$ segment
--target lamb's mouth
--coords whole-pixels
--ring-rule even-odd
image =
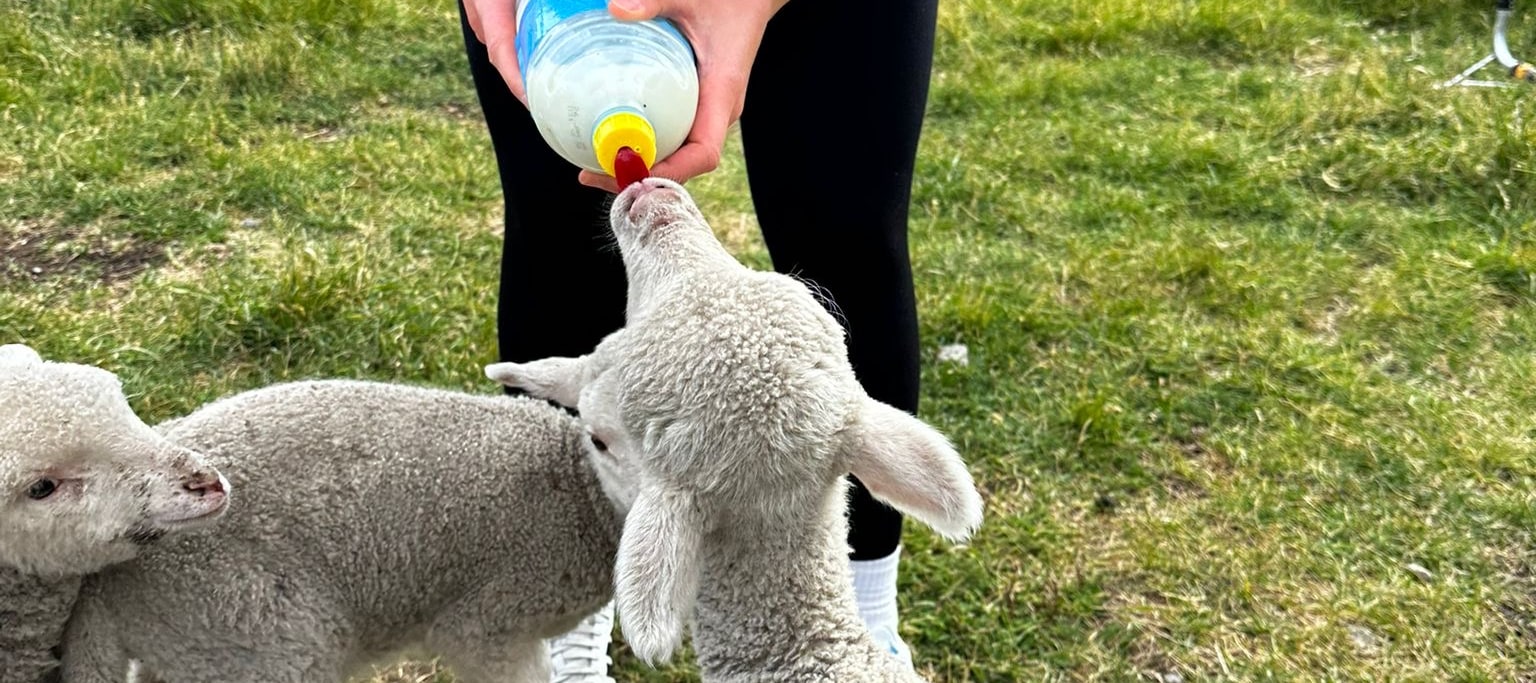
[[[162,532],[174,531],[198,526],[211,521],[221,516],[228,509],[228,496],[220,496],[214,504],[204,509],[185,514],[169,516],[155,516],[150,518],[149,523]]]
[[[650,190],[643,182],[633,184],[623,189],[614,199],[610,209],[612,218],[616,223],[621,221],[631,227],[635,227],[631,217],[631,212],[637,199]]]
[[[217,504],[197,513],[168,517],[151,517],[125,534],[123,538],[139,546],[151,545],[171,533],[196,528],[210,523],[221,516],[227,509],[227,497],[221,497]]]
[[[655,229],[689,216],[690,199],[682,187],[658,178],[654,178],[631,185],[623,190],[614,200],[613,209],[615,217],[622,221],[632,230],[642,232]]]
[[[157,527],[139,526],[124,534],[123,538],[136,545],[143,546],[151,545],[166,535],[169,531]]]
[[[688,215],[688,205],[682,194],[667,187],[655,188],[644,194],[636,196],[629,205],[627,216],[632,225],[642,228],[653,228],[672,223]]]

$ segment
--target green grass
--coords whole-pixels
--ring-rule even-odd
[[[1175,672],[1187,680],[1533,681],[1536,659],[1536,160],[1531,89],[1434,89],[1487,51],[1491,2],[946,0],[911,220],[925,347],[923,414],[960,444],[989,500],[987,523],[970,545],[952,548],[911,524],[902,580],[903,633],[935,681],[1144,680]],[[164,419],[231,391],[299,377],[354,376],[490,391],[478,369],[492,358],[500,193],[450,3],[389,0],[258,2],[247,0],[49,1],[0,7],[0,338],[119,372],[145,418]],[[734,138],[722,170],[692,184],[707,213],[743,260],[764,267]],[[687,661],[653,671],[620,654],[621,680],[672,681],[697,676]],[[1517,54],[1536,53],[1536,24],[1521,10],[1510,33]],[[953,342],[969,346],[970,366],[938,364],[932,350]],[[433,680],[430,663],[379,680]],[[1405,568],[1412,562],[1430,570],[1426,583]]]

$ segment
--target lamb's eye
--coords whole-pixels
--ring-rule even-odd
[[[607,444],[595,435],[590,436],[593,446],[599,451],[607,451]]]
[[[42,500],[47,498],[53,494],[57,489],[57,482],[52,479],[44,478],[36,481],[28,488],[27,495],[30,499],[37,500]]]

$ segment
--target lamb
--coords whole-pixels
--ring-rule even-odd
[[[549,680],[544,639],[567,631],[610,599],[621,512],[609,501],[590,462],[590,436],[565,410],[527,397],[480,396],[426,387],[336,379],[279,384],[219,400],[168,426],[167,438],[207,454],[243,493],[216,534],[176,539],[130,565],[110,568],[88,580],[66,637],[65,680],[87,682],[115,680],[128,659],[163,683],[218,680],[230,683],[338,682],[382,658],[414,650],[439,654],[465,683]]]
[[[197,453],[171,443],[135,416],[115,375],[97,367],[44,360],[36,351],[22,344],[0,345],[0,403],[5,409],[0,425],[0,683],[36,683],[58,669],[55,652],[84,576],[109,565],[129,561],[160,536],[207,527],[228,509],[230,484]]]
[[[781,274],[751,270],[735,260],[718,242],[687,192],[676,183],[654,177],[624,189],[612,206],[609,220],[629,278],[625,327],[607,336],[587,355],[487,365],[489,378],[577,409],[606,458],[625,467],[632,493],[616,560],[616,606],[624,638],[641,659],[652,664],[671,658],[689,622],[703,680],[737,683],[776,681],[921,681],[921,677],[878,648],[857,613],[847,565],[846,474],[853,473],[880,499],[956,541],[968,538],[981,523],[983,502],[962,460],[945,436],[915,416],[870,398],[857,382],[847,358],[842,328],[805,283]]]
[[[613,561],[623,514],[596,478],[589,435],[564,409],[527,397],[475,395],[435,388],[329,378],[279,384],[228,396],[159,427],[165,440],[202,454],[228,477],[239,498],[206,534],[170,534],[143,547],[135,559],[108,564],[83,577],[62,641],[64,682],[153,681],[160,683],[338,683],[386,657],[418,653],[440,655],[462,682],[549,681],[544,639],[565,632],[611,599]]]

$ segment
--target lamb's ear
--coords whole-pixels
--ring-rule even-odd
[[[700,573],[699,559],[702,541],[702,516],[691,494],[651,484],[643,488],[626,516],[615,567],[615,599],[618,618],[625,640],[638,658],[652,666],[668,661],[681,643],[685,626],[695,604]]]
[[[487,377],[508,387],[522,390],[534,398],[552,400],[566,407],[575,407],[585,381],[588,356],[576,357],[550,357],[527,363],[501,362],[484,367]]]
[[[866,398],[857,418],[845,436],[844,447],[850,472],[877,498],[906,514],[925,523],[953,542],[968,538],[981,523],[983,503],[972,478],[959,454],[944,435],[914,416],[882,402]]]
[[[36,351],[25,345],[17,344],[0,345],[0,365],[13,365],[17,366],[43,363],[42,359]]]

